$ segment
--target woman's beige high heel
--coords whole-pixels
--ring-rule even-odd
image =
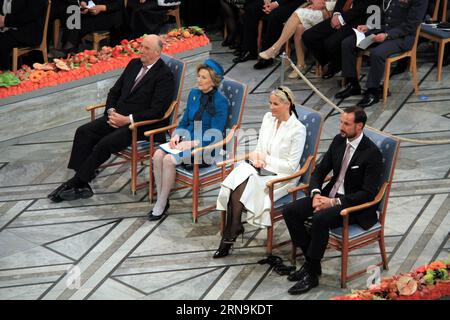
[[[295,70],[293,70],[289,73],[288,78],[291,79],[299,79],[300,77]],[[297,67],[302,74],[305,74],[307,70],[306,69],[306,65],[297,65]]]
[[[259,53],[259,57],[265,60],[269,60],[274,58],[278,55],[279,51],[279,49],[276,49],[274,46],[264,51]]]

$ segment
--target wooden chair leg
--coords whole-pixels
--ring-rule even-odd
[[[346,288],[347,275],[348,257],[348,243],[347,245],[343,243],[341,258],[341,288]]]
[[[61,20],[59,19],[55,19],[53,25],[53,44],[55,49],[57,49],[59,46],[59,36],[61,25]]]
[[[385,246],[384,235],[381,235],[379,241],[379,246],[381,254],[383,264],[383,268],[386,270],[388,270],[388,263]]]
[[[321,75],[322,77],[322,67],[319,63],[319,62],[316,61],[316,76],[320,77]]]
[[[44,63],[48,63],[48,54],[46,44],[43,49],[42,47],[42,52]]]
[[[270,256],[272,254],[273,244],[273,226],[269,226],[268,228],[267,226],[267,237],[266,252],[267,256]]]
[[[18,61],[18,50],[17,48],[13,48],[12,55],[12,71],[15,72],[17,71]]]
[[[445,45],[442,39],[441,41],[440,39],[439,44],[438,54],[437,71],[437,81],[441,81],[442,79],[442,74],[443,62]]]
[[[193,222],[196,223],[198,222],[198,211],[199,191],[199,169],[198,165],[194,165],[193,174],[193,184],[192,191],[193,195],[192,206]]]
[[[180,12],[179,8],[175,10],[174,15],[175,13],[175,18],[178,29],[180,29],[182,27],[181,22],[180,16]]]
[[[137,159],[136,159],[133,157],[132,156],[131,163],[131,192],[134,196],[136,194],[137,186]]]
[[[383,103],[386,104],[387,102],[387,97],[389,85],[390,71],[391,62],[388,59],[385,64],[385,76],[383,88]]]
[[[418,82],[417,75],[417,64],[416,57],[417,56],[413,55],[410,60],[411,60],[412,77],[414,89],[415,94],[417,95],[419,92]]]

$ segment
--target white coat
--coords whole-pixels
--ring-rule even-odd
[[[293,113],[287,121],[283,121],[277,130],[277,119],[269,112],[265,114],[260,130],[256,150],[266,154],[266,169],[277,174],[277,176],[260,176],[252,166],[246,162],[242,162],[228,175],[226,179],[222,182],[217,201],[217,210],[227,210],[227,206],[231,191],[248,179],[246,187],[239,201],[244,205],[247,212],[246,222],[259,227],[266,227],[271,225],[270,212],[270,199],[266,182],[274,179],[288,176],[299,170],[300,166],[300,161],[304,148],[306,136],[306,128]],[[288,189],[293,187],[297,184],[298,178],[285,183],[280,183],[275,185],[274,196],[275,201],[286,195]]]

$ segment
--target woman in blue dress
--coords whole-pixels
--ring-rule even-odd
[[[182,164],[191,164],[192,159],[191,154],[192,149],[196,147],[203,147],[219,141],[223,138],[223,133],[228,118],[229,108],[228,101],[218,89],[223,77],[224,72],[222,66],[212,59],[207,59],[205,62],[197,67],[197,87],[190,91],[184,115],[177,128],[173,133],[169,143],[159,148],[153,155],[153,170],[157,193],[157,200],[153,208],[147,216],[150,221],[158,220],[167,213],[169,206],[168,197],[171,189],[175,181],[176,173],[176,166]],[[209,160],[204,157],[203,164],[212,164],[205,160]]]

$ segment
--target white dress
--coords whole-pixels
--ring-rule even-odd
[[[288,176],[299,170],[300,165],[300,161],[303,151],[306,135],[306,127],[292,114],[288,121],[283,121],[278,129],[276,128],[277,120],[270,112],[265,114],[260,130],[257,146],[255,150],[266,154],[266,165],[265,169],[277,173],[277,176],[259,176],[254,168],[249,164],[245,162],[241,162],[227,177],[222,183],[217,200],[217,210],[227,210],[227,206],[231,191],[233,190],[248,178],[246,187],[239,201],[244,205],[247,212],[246,222],[259,227],[266,227],[271,225],[270,212],[270,199],[266,182],[278,178]],[[287,190],[295,186],[298,180],[295,179],[286,183],[280,183],[275,185],[274,195],[275,201],[287,194]]]
[[[306,8],[299,8],[294,11],[297,15],[302,24],[305,28],[305,30],[307,30],[324,20],[324,18],[321,10],[317,10]],[[326,6],[328,11],[332,12],[334,9],[336,2],[337,1],[326,1]]]

